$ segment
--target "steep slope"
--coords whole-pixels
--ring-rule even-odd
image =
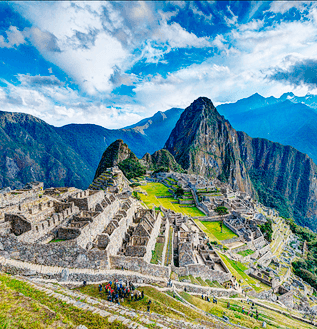
[[[75,151],[81,155],[83,159],[90,163],[96,168],[103,152],[110,144],[118,139],[121,139],[130,146],[131,150],[140,158],[147,152],[152,153],[162,148],[183,110],[174,108],[163,112],[157,112],[154,116],[142,120],[134,125],[120,129],[107,129],[97,125],[89,124],[73,124],[64,126],[59,128],[55,128],[58,133],[66,140]]]
[[[252,137],[256,137],[267,138],[273,141],[281,143],[285,145],[290,145],[307,154],[317,163],[317,127],[315,123],[317,120],[317,111],[304,104],[292,101],[298,100],[292,93],[282,95],[279,99],[273,97],[265,98],[257,94],[232,104],[224,104],[217,107],[220,113],[226,117],[235,129],[243,131]]]
[[[17,188],[32,180],[39,180],[44,182],[46,187],[71,185],[80,188],[87,188],[93,177],[103,152],[110,144],[118,139],[122,139],[131,146],[132,150],[136,152],[137,156],[141,157],[147,152],[154,152],[162,148],[182,110],[177,108],[164,112],[159,112],[151,118],[145,119],[130,128],[110,130],[97,125],[87,124],[73,124],[61,127],[54,127],[31,115],[20,113],[0,112],[0,150],[2,151],[0,161],[0,188],[7,186]]]
[[[103,154],[95,174],[95,178],[99,177],[106,169],[114,166],[118,166],[123,172],[128,179],[134,176],[133,174],[137,174],[137,167],[142,167],[138,159],[133,152],[129,149],[128,145],[119,139],[114,142],[107,148]]]
[[[200,97],[189,106],[182,114],[165,145],[165,147],[175,158],[178,163],[185,169],[189,171],[210,177],[216,177],[223,181],[230,183],[233,187],[249,193],[253,195],[253,190],[251,182],[243,163],[241,159],[239,146],[237,142],[238,138],[236,131],[231,126],[218,112],[210,100],[204,97]]]
[[[36,180],[40,181],[44,181],[46,186],[71,186],[84,187],[89,184],[89,174],[92,168],[84,162],[81,158],[56,132],[53,126],[48,125],[43,121],[30,115],[19,113],[1,112],[0,113],[0,150],[1,154],[0,161],[0,187],[9,186],[18,188],[22,187],[25,183]]]
[[[145,154],[142,159],[143,163],[145,163],[146,167],[150,169],[151,170],[163,170],[179,172],[183,172],[183,170],[179,164],[178,164],[173,156],[169,151],[165,149],[161,149],[161,150],[155,152],[151,155],[148,153]]]
[[[218,178],[229,183],[234,187],[238,186],[242,190],[252,193],[255,189],[261,202],[278,210],[285,216],[294,216],[298,223],[317,229],[317,187],[316,182],[317,174],[317,167],[309,157],[290,146],[285,146],[260,138],[252,138],[242,132],[236,132],[227,120],[220,116],[210,100],[206,98],[199,98],[186,108],[170,136],[165,146],[174,156],[178,163],[190,172]]]

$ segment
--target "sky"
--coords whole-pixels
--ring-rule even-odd
[[[159,111],[164,111],[174,107],[186,108],[199,96],[209,97],[215,105],[236,101],[256,93],[263,95],[279,97],[286,92],[292,92],[298,96],[317,93],[317,2],[275,1],[213,1],[180,1],[170,2],[150,1],[96,2],[38,1],[0,2],[0,110],[31,114],[55,126],[60,126],[72,123],[90,123],[113,129],[130,125]]]

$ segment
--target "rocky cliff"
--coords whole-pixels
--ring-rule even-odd
[[[161,149],[161,150],[154,152],[151,156],[148,152],[143,156],[142,161],[146,167],[150,170],[158,170],[163,169],[169,171],[181,172],[183,171],[182,167],[178,164],[173,156],[169,151],[165,149]]]
[[[317,186],[316,182],[317,174],[317,168],[313,160],[303,153],[290,146],[286,146],[260,138],[252,138],[243,132],[238,132],[238,138],[241,157],[247,169],[252,182],[258,194],[260,202],[270,207],[276,208],[282,216],[295,218],[299,224],[317,229]]]
[[[165,147],[175,158],[180,165],[189,172],[195,173],[212,178],[218,178],[223,181],[229,183],[232,187],[246,192],[250,194],[254,194],[253,186],[243,162],[241,160],[240,151],[237,132],[233,129],[228,121],[218,113],[212,102],[208,98],[200,97],[189,106],[182,114],[165,145]]]
[[[249,193],[258,198],[265,205],[276,208],[283,216],[293,216],[301,225],[308,225],[312,228],[317,229],[315,221],[317,217],[317,193],[316,176],[317,168],[313,161],[306,155],[289,146],[285,146],[260,138],[252,138],[242,132],[235,131],[227,120],[217,112],[211,101],[207,98],[199,98],[185,109],[166,143],[165,148],[169,150],[179,164],[190,172],[216,178],[228,183],[233,187]]]
[[[138,158],[135,155],[129,148],[127,144],[122,141],[124,140],[119,139],[112,143],[105,151],[102,156],[95,174],[95,178],[101,175],[106,169],[114,166],[118,166],[124,173],[127,178],[130,178],[130,171],[124,170],[122,167],[128,164],[135,166],[136,165],[140,166]]]

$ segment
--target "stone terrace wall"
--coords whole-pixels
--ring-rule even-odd
[[[117,254],[122,245],[122,242],[129,227],[132,223],[133,221],[133,217],[140,205],[139,203],[133,200],[133,202],[130,207],[126,212],[127,216],[122,218],[119,223],[119,226],[114,230],[110,236],[110,240],[108,245],[106,249],[109,256],[113,254],[113,256]],[[107,210],[109,208],[106,208],[106,212]],[[114,212],[112,216],[115,214]]]
[[[143,274],[150,275],[158,277],[162,277],[169,278],[170,276],[170,268],[168,267],[152,264],[147,263],[144,259],[137,257],[115,256],[109,256],[110,260],[111,268],[116,269],[121,269],[123,266],[123,269],[142,273]]]
[[[6,236],[0,235],[0,256],[10,259],[14,259],[41,265],[58,266],[72,268],[106,269],[109,267],[108,264],[107,254],[105,251],[95,250],[88,251],[71,243],[67,244],[62,243],[38,244],[32,244],[22,243],[14,236]]]
[[[224,272],[216,271],[209,269],[206,265],[196,264],[192,264],[184,267],[172,267],[172,271],[176,273],[180,276],[185,276],[192,275],[195,277],[200,277],[204,280],[208,279],[212,281],[216,280],[221,283],[222,283],[231,279],[232,275],[229,271],[228,273]]]
[[[161,214],[159,213],[158,217],[154,224],[154,226],[151,233],[151,236],[148,242],[146,250],[147,250],[145,255],[144,258],[145,261],[150,262],[150,261],[152,257],[152,250],[154,250],[156,242],[156,240],[160,230],[162,218]]]

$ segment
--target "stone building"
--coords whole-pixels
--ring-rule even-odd
[[[128,233],[122,247],[122,252],[125,256],[136,257],[143,257],[145,261],[150,262],[152,255],[152,250],[154,250],[156,239],[159,233],[160,228],[162,219],[161,213],[153,208],[152,210],[148,209],[139,209],[134,218],[133,223],[130,227],[127,233]]]

